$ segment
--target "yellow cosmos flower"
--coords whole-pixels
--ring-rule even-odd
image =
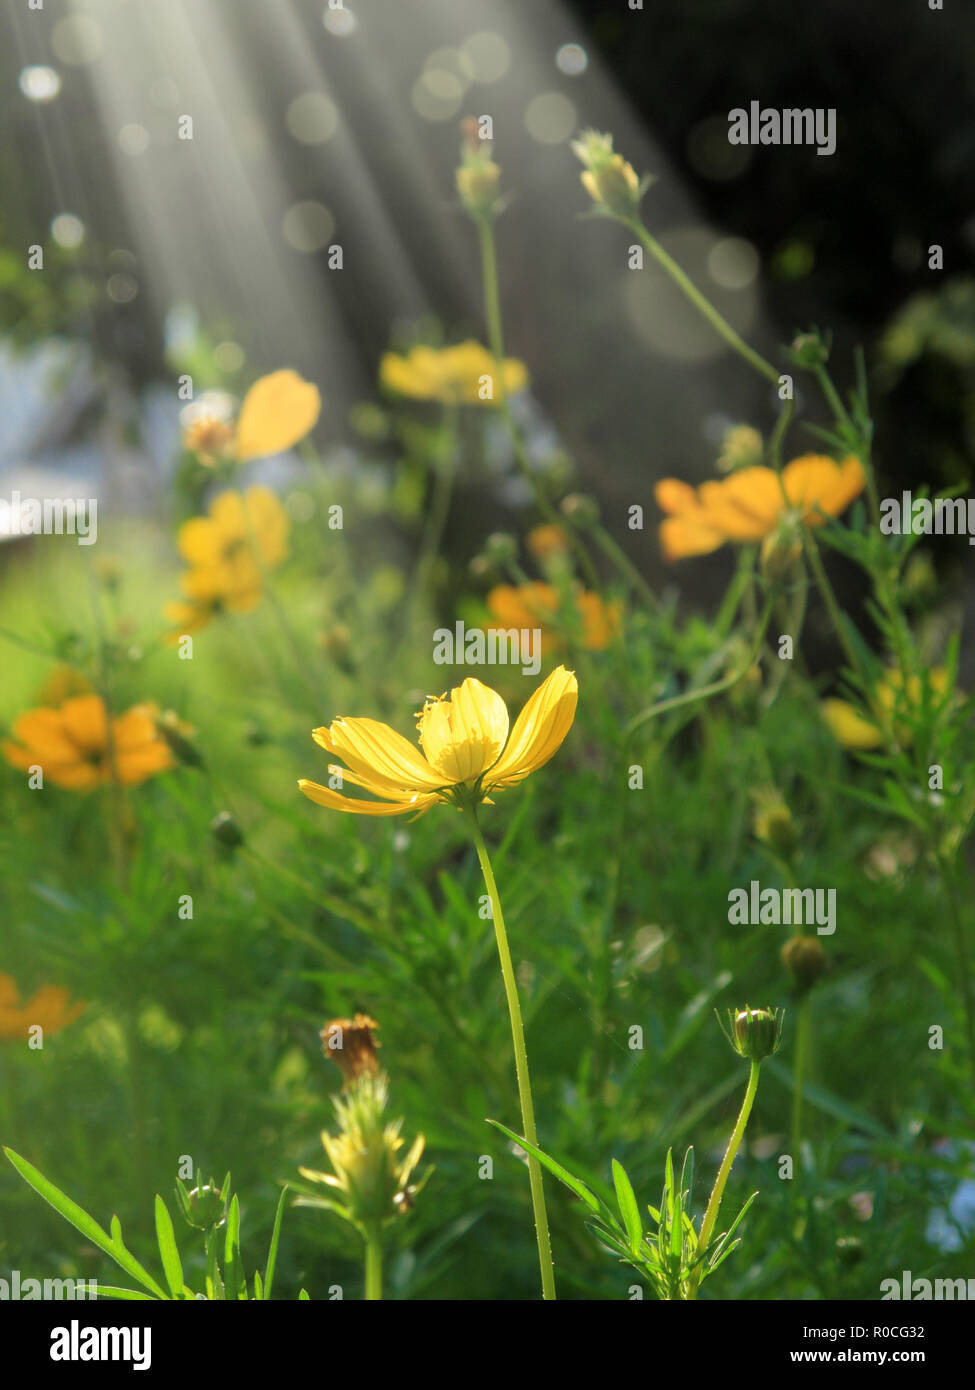
[[[46,781],[70,790],[87,791],[112,781],[112,752],[119,781],[124,785],[136,785],[174,765],[173,754],[155,726],[156,706],[141,704],[111,720],[111,750],[109,744],[109,724],[104,701],[96,693],[68,699],[58,708],[37,708],[20,715],[13,725],[13,740],[5,740],[1,748],[10,765],[24,770],[40,765]]]
[[[446,403],[495,405],[502,397],[509,397],[526,387],[529,375],[524,364],[516,359],[504,359],[499,383],[497,362],[485,347],[471,339],[460,344],[440,349],[419,345],[403,356],[390,352],[384,354],[380,363],[380,381],[383,386],[396,393],[413,399]]]
[[[537,560],[542,562],[568,553],[570,546],[570,540],[565,528],[556,523],[544,523],[533,528],[526,537],[527,546]]]
[[[183,633],[192,632],[206,625],[219,611],[243,612],[255,609],[262,595],[264,573],[277,567],[288,554],[289,517],[271,489],[255,485],[242,494],[232,490],[219,494],[210,505],[207,516],[191,518],[179,529],[178,546],[189,567],[180,580],[185,600],[167,604],[164,615]]]
[[[302,778],[298,788],[319,806],[376,817],[424,813],[439,802],[463,806],[486,800],[489,794],[516,785],[547,762],[561,746],[573,722],[578,697],[575,674],[561,666],[552,672],[526,703],[509,734],[509,715],[502,697],[475,678],[468,678],[448,696],[429,697],[417,717],[421,752],[389,726],[368,718],[336,718],[328,728],[315,729],[312,737],[326,752],[342,758],[347,767],[329,766],[329,773],[381,799],[373,801],[348,798],[336,790]]]
[[[542,653],[558,648],[562,641],[555,629],[561,596],[553,586],[540,582],[532,582],[521,586],[499,585],[488,591],[486,602],[492,617],[506,628],[540,628],[542,633]],[[604,602],[597,593],[584,591],[574,595],[573,602],[582,627],[582,645],[589,650],[605,650],[620,631],[622,612],[619,602]]]
[[[30,1028],[39,1025],[43,1028],[45,1036],[58,1032],[79,1016],[86,1006],[82,1001],[69,1005],[69,991],[50,985],[42,987],[29,999],[22,1004],[17,986],[11,976],[0,972],[0,1040],[19,1040],[28,1038]]]
[[[788,463],[780,476],[772,469],[760,466],[744,468],[720,480],[706,482],[696,489],[678,479],[666,478],[656,484],[655,495],[660,508],[669,515],[659,528],[663,555],[667,561],[713,552],[726,542],[757,542],[771,536],[781,524],[793,520],[802,525],[819,525],[828,517],[838,516],[865,487],[865,477],[860,460],[851,454],[841,464],[826,456],[807,454]]]
[[[938,704],[948,690],[949,674],[945,668],[935,668],[926,673],[927,691],[918,676],[910,677],[905,687],[900,669],[892,669],[877,683],[871,699],[875,720],[847,701],[835,698],[824,700],[820,707],[823,717],[839,743],[851,751],[876,749],[885,743],[884,725],[889,724],[891,716],[917,713],[922,707],[926,695],[931,704]],[[901,718],[894,725],[897,737],[903,744],[910,740],[910,728]]]
[[[317,422],[321,411],[321,398],[317,388],[291,369],[283,369],[259,378],[245,395],[235,427],[225,412],[213,408],[204,400],[188,407],[183,414],[183,446],[205,465],[211,467],[232,456],[240,463],[285,452],[310,433]]]

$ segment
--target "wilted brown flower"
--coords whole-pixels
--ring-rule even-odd
[[[356,1013],[354,1019],[336,1019],[327,1023],[320,1032],[324,1054],[336,1062],[342,1071],[346,1087],[363,1075],[376,1075],[380,1071],[373,1031],[379,1027],[378,1023],[367,1015]]]

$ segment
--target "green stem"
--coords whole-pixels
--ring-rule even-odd
[[[378,1228],[373,1228],[366,1237],[365,1263],[365,1301],[381,1301],[383,1296],[382,1287],[383,1255],[381,1236]]]
[[[810,530],[806,528],[804,545],[817,586],[827,608],[834,629],[851,669],[859,675],[866,686],[868,682],[862,669],[860,659],[847,634],[840,608],[822,561],[818,546]]]
[[[752,668],[761,648],[772,612],[772,601],[768,600],[762,619],[758,626],[749,652],[741,668],[710,684],[694,688],[679,695],[660,701],[633,718],[624,731],[624,736],[627,740],[645,723],[661,714],[713,696],[734,687]]]
[[[758,1087],[760,1063],[752,1060],[748,1083],[740,1112],[716,1178],[705,1213],[698,1238],[698,1249],[702,1254],[706,1249],[716,1224],[727,1180],[741,1143]],[[690,1280],[689,1298],[695,1297],[701,1276],[700,1266]]]
[[[809,993],[801,999],[799,1006],[793,1076],[793,1092],[791,1122],[791,1148],[796,1172],[798,1174],[801,1164],[803,1090],[808,1054],[811,1015]]]
[[[952,862],[936,851],[934,858],[944,890],[957,959],[959,975],[959,985],[964,1011],[968,1047],[973,1079],[975,1081],[975,1000],[973,996],[971,967],[956,889]]]
[[[732,349],[736,352],[761,376],[778,386],[780,374],[775,367],[745,343],[739,335],[698,289],[677,262],[673,260],[639,220],[624,220],[623,224],[631,230],[684,294]]]
[[[485,884],[488,890],[510,1020],[520,1104],[525,1138],[534,1145],[538,1144],[525,1037],[515,974],[511,957],[498,890],[488,852],[474,807],[468,807],[467,811],[474,843]],[[540,1163],[530,1154],[528,1164],[540,1268],[543,1298],[550,1301],[556,1298],[553,1263]]]

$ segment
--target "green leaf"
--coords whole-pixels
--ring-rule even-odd
[[[540,1163],[574,1193],[593,1212],[605,1218],[608,1216],[615,1224],[615,1216],[606,1205],[597,1197],[577,1178],[559,1163],[530,1142],[514,1133],[499,1122],[488,1118],[487,1122],[499,1130],[520,1147],[537,1158]]]
[[[103,1297],[118,1300],[141,1301],[158,1301],[150,1294],[136,1290],[132,1290],[119,1287],[97,1284],[96,1289],[98,1297]]]
[[[224,1280],[227,1296],[231,1299],[243,1297],[239,1239],[240,1233],[240,1214],[238,1197],[234,1193],[228,1213],[224,1251]]]
[[[46,1178],[32,1165],[9,1148],[4,1148],[5,1154],[23,1179],[63,1217],[97,1247],[112,1258],[116,1264],[143,1286],[157,1299],[168,1300],[168,1296],[162,1288],[124,1246],[121,1229],[117,1216],[113,1216],[111,1236],[84,1210]]]
[[[157,1194],[155,1198],[155,1220],[157,1239],[164,1273],[172,1298],[177,1299],[182,1298],[183,1282],[183,1272],[170,1216],[161,1196]]]
[[[873,1137],[890,1141],[892,1137],[890,1131],[877,1121],[851,1104],[820,1085],[807,1081],[802,1085],[805,1099],[827,1113]],[[763,1064],[762,1068],[791,1090],[793,1081],[791,1072],[779,1061],[770,1059]]]
[[[269,1299],[271,1292],[276,1263],[279,1242],[282,1225],[284,1206],[289,1186],[286,1183],[282,1190],[276,1212],[265,1270],[264,1281],[264,1299]]]
[[[628,1176],[615,1157],[612,1161],[612,1174],[620,1211],[627,1234],[631,1253],[635,1255],[639,1253],[643,1238],[643,1227],[636,1198]]]
[[[298,1297],[298,1301],[310,1301],[309,1296],[306,1290],[302,1288],[299,1293]]]

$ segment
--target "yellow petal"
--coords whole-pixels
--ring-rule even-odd
[[[445,785],[443,778],[437,775],[413,745],[385,723],[367,718],[336,718],[328,728],[315,730],[312,736],[323,748],[341,758],[356,773],[387,785],[391,794],[396,795],[404,791],[432,791]]]
[[[574,673],[561,666],[555,669],[530,698],[518,716],[504,752],[485,777],[484,789],[514,785],[539,768],[552,757],[566,737],[574,718],[578,687]]]
[[[719,481],[706,482],[699,490],[699,498],[712,523],[728,540],[746,542],[762,539],[776,524],[786,505],[781,482],[774,470],[760,466],[740,470]]]
[[[849,703],[838,699],[826,699],[821,704],[821,712],[837,740],[845,747],[851,749],[870,749],[883,745],[883,734],[877,726],[866,719]]]
[[[291,369],[283,369],[260,378],[249,390],[241,407],[236,436],[236,456],[240,462],[284,452],[305,437],[314,427],[320,415],[321,401],[318,389]]]
[[[806,520],[819,522],[823,516],[838,516],[863,489],[866,481],[860,460],[854,455],[848,456],[841,464],[827,456],[809,454],[793,460],[784,467],[782,476],[784,488],[792,506],[810,514]]]
[[[420,739],[427,762],[449,783],[473,781],[496,761],[507,739],[509,722],[506,706],[501,696],[475,678],[467,678],[460,686],[451,691],[450,698],[431,701],[425,705],[419,720]]]
[[[318,805],[350,813],[382,817],[396,816],[411,813],[421,814],[430,808],[439,798],[431,795],[422,796],[416,795],[408,802],[371,802],[354,800],[343,796],[337,792],[306,779],[300,779],[298,785],[303,794]]]
[[[711,553],[725,544],[725,538],[709,520],[705,520],[695,514],[684,516],[670,516],[659,525],[659,536],[663,557],[668,563],[683,558]]]

